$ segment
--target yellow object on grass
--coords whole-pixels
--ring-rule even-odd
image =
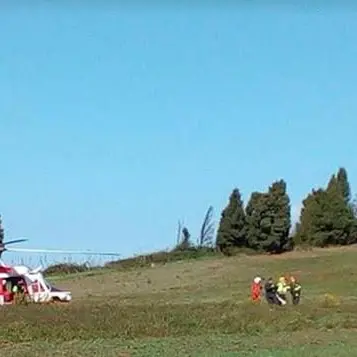
[[[324,294],[323,303],[326,307],[335,307],[340,305],[341,303],[340,299],[339,297],[329,293]]]

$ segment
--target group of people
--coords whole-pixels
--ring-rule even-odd
[[[24,281],[22,280],[17,281],[13,282],[12,281],[3,279],[2,281],[0,278],[0,305],[5,305],[3,304],[12,302],[17,303],[23,300],[24,299],[24,295],[26,292],[26,285]]]
[[[286,305],[288,301],[288,295],[291,294],[291,300],[293,305],[296,305],[300,303],[301,293],[302,288],[300,283],[298,282],[296,278],[292,276],[288,278],[281,276],[276,284],[271,277],[265,281],[260,277],[255,277],[252,283],[251,288],[251,298],[253,302],[257,302],[261,301],[263,293],[269,305]]]

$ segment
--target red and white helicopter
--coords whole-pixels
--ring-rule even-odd
[[[121,256],[116,253],[110,253],[83,251],[50,250],[44,249],[33,249],[11,248],[7,248],[8,245],[27,241],[27,239],[17,239],[6,242],[0,243],[0,305],[13,303],[16,291],[21,290],[25,295],[27,301],[38,303],[57,302],[70,302],[72,299],[72,293],[68,290],[62,290],[55,287],[46,280],[42,273],[44,269],[42,265],[34,269],[32,269],[25,265],[19,265],[11,266],[4,263],[1,258],[2,255],[5,251],[16,252],[37,253],[74,254],[110,256]]]

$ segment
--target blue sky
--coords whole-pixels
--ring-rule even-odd
[[[253,190],[265,190],[273,180],[284,178],[287,182],[294,213],[311,188],[325,184],[331,174],[340,166],[347,167],[352,187],[357,185],[356,143],[357,117],[357,15],[348,8],[310,8],[246,6],[186,6],[124,7],[108,2],[104,5],[93,2],[89,5],[54,5],[37,2],[33,7],[24,4],[5,6],[0,15],[1,48],[0,53],[0,110],[1,140],[0,208],[8,238],[27,236],[31,241],[20,247],[105,250],[121,252],[124,256],[168,247],[175,242],[178,218],[183,220],[193,235],[197,235],[206,209],[213,204],[217,223],[232,189],[238,186],[246,201]]]

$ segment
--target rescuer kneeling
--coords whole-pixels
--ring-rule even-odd
[[[300,303],[301,293],[301,285],[297,280],[296,278],[292,277],[290,279],[290,293],[292,297],[292,302],[294,305],[298,305]]]

